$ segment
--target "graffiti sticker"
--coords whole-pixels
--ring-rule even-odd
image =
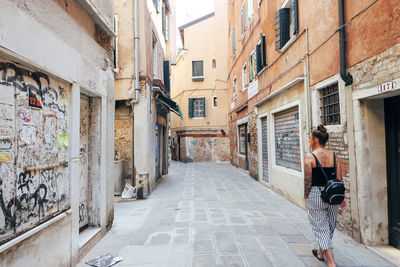
[[[63,133],[65,134],[59,134],[58,137],[58,147],[60,148],[67,147],[69,146],[68,133]]]
[[[7,162],[12,160],[12,151],[11,153],[12,147],[12,142],[10,137],[0,137],[0,162]]]

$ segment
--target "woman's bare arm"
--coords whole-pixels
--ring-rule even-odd
[[[304,158],[304,198],[307,199],[311,190],[312,184],[312,157],[310,154],[306,154]]]

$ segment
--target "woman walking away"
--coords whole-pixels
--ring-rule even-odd
[[[312,131],[309,137],[309,146],[313,149],[313,153],[308,153],[305,155],[304,166],[304,197],[306,201],[306,205],[308,216],[312,230],[318,241],[319,249],[313,249],[312,252],[317,259],[321,261],[326,260],[329,267],[335,267],[332,239],[336,224],[338,209],[338,205],[331,205],[322,201],[321,196],[321,192],[325,187],[328,179],[336,178],[343,183],[340,164],[335,154],[325,148],[329,135],[326,129],[323,125],[319,125],[316,129]]]

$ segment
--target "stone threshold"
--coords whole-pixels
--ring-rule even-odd
[[[79,249],[81,249],[95,237],[101,230],[101,228],[88,228],[79,233]]]
[[[390,246],[365,246],[369,249],[386,260],[390,262],[396,266],[400,266],[400,250],[394,247]]]

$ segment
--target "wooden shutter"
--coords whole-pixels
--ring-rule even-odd
[[[266,38],[263,34],[261,37],[261,49],[262,65],[263,67],[267,66],[266,55]]]
[[[169,61],[164,61],[163,64],[164,81],[165,92],[169,94],[170,90],[170,74]]]
[[[233,52],[235,55],[236,51],[236,32],[235,28],[233,28],[232,33],[233,47]]]
[[[189,118],[193,118],[194,116],[194,100],[193,98],[189,98],[189,102],[188,109]]]
[[[292,14],[294,29],[293,34],[297,34],[299,32],[298,17],[298,0],[292,0]]]
[[[206,103],[205,98],[202,99],[203,105],[203,112],[205,118],[206,116]]]
[[[280,49],[287,43],[290,38],[290,9],[288,8],[283,8],[278,10],[275,14],[275,50],[279,50]]]
[[[258,44],[256,47],[256,68],[257,74],[261,71],[263,67],[262,64],[261,48],[261,44]]]
[[[301,171],[300,145],[299,128],[299,112],[298,107],[295,107],[282,112],[276,114],[274,122],[275,128],[275,153],[276,165],[299,171]]]

